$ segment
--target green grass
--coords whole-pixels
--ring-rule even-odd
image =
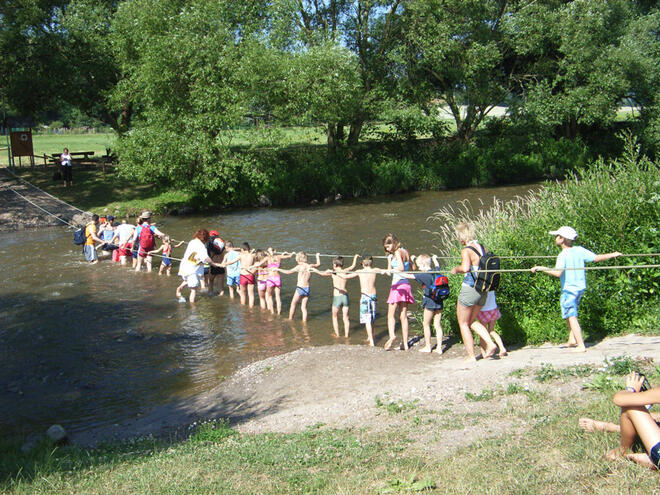
[[[617,444],[618,438],[612,434],[582,432],[578,426],[578,418],[585,416],[617,422],[618,410],[611,402],[611,393],[585,390],[558,400],[553,394],[537,392],[533,399],[521,394],[522,402],[508,396],[501,401],[515,400],[513,404],[470,415],[454,411],[428,411],[412,408],[388,417],[387,422],[376,429],[331,429],[318,425],[298,434],[242,434],[230,429],[225,421],[208,422],[193,426],[188,440],[168,441],[144,438],[121,444],[107,445],[91,450],[70,446],[56,447],[44,442],[28,454],[20,452],[20,442],[0,439],[0,492],[9,494],[60,493],[110,494],[269,493],[303,494],[442,493],[536,494],[651,493],[657,488],[658,475],[626,461],[606,462],[602,455]],[[472,428],[488,429],[497,424],[506,425],[494,436],[475,434],[470,442],[449,442],[449,451],[432,447],[453,431],[446,420],[461,418],[454,429],[459,438],[469,434]]]
[[[94,134],[33,134],[33,147],[35,156],[41,156],[44,154],[50,155],[54,153],[61,153],[64,147],[68,148],[70,152],[94,151],[96,155],[105,155],[106,149],[114,146],[115,138],[115,133],[96,133]],[[8,155],[5,149],[0,152],[0,165],[8,165]],[[0,145],[2,148],[6,147],[6,139],[3,138]],[[43,159],[36,159],[36,164],[43,164]],[[30,164],[24,157],[24,164]],[[18,167],[18,159],[15,159],[16,166]]]

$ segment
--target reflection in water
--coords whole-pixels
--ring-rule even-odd
[[[0,234],[4,281],[0,290],[0,360],[3,364],[0,384],[0,434],[39,431],[57,421],[73,432],[133,417],[155,405],[207,391],[238,368],[250,362],[306,346],[339,343],[364,344],[366,336],[357,316],[359,293],[357,282],[349,286],[352,325],[350,338],[334,338],[330,322],[331,286],[329,279],[312,277],[308,324],[245,307],[227,297],[201,297],[193,307],[175,301],[174,290],[179,278],[137,273],[105,261],[93,267],[84,263],[79,248],[71,244],[71,232],[60,227],[36,231]],[[503,200],[528,191],[528,186],[496,189],[422,193],[310,208],[250,210],[180,219],[164,218],[160,228],[172,237],[187,240],[201,226],[218,229],[225,240],[231,239],[235,245],[247,240],[254,247],[328,253],[383,255],[381,241],[385,233],[394,231],[412,253],[430,250],[434,239],[422,229],[430,228],[425,219],[437,209],[467,198],[476,206],[482,198],[487,205],[494,195]],[[380,296],[375,331],[378,344],[386,336],[385,301],[390,279],[379,276],[377,287]],[[295,275],[283,276],[282,300],[285,315],[295,286]],[[322,258],[323,267],[330,267],[331,258]],[[286,260],[283,267],[294,266],[293,260]],[[183,254],[181,247],[172,256]]]

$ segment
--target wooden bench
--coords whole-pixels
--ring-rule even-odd
[[[85,152],[70,152],[72,159],[72,163],[88,163],[92,160],[89,159],[96,153],[93,151],[87,151]],[[50,161],[59,165],[61,153],[52,153],[51,156]]]

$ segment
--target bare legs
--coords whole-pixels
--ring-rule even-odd
[[[239,285],[237,290],[239,294],[241,304],[244,305],[248,303],[249,307],[254,307],[254,284],[248,284],[246,285]]]
[[[302,296],[296,291],[293,296],[289,312],[289,320],[293,320],[294,318],[296,307],[300,300],[301,306],[302,320],[303,322],[307,321],[307,308],[308,296]]]
[[[437,342],[436,352],[442,355],[442,340],[443,336],[441,324],[441,318],[442,312],[432,310],[424,309],[423,318],[423,324],[425,344],[426,345],[418,351],[428,353],[432,352],[431,337],[431,324],[433,324],[436,330]]]
[[[467,354],[466,361],[475,361],[476,359],[474,348],[474,342],[470,327],[486,342],[487,347],[485,357],[490,357],[494,354],[496,347],[489,335],[487,330],[480,322],[476,321],[477,316],[481,309],[481,306],[474,306],[468,307],[464,306],[460,303],[457,303],[457,317],[462,338]]]
[[[344,327],[344,336],[347,337],[349,336],[350,327],[350,323],[348,315],[349,310],[349,306],[341,306],[342,314],[342,319]],[[338,319],[340,307],[332,305],[332,319],[333,329],[336,336],[339,337],[339,324]]]
[[[396,330],[396,312],[400,310],[399,317],[401,325],[403,341],[403,348],[408,351],[408,312],[407,314],[408,303],[404,302],[399,302],[395,303],[388,304],[388,328],[389,338],[384,347],[386,351],[390,349],[396,337],[395,328]]]
[[[495,325],[495,320],[488,323],[487,329],[491,338],[496,344],[499,349],[499,356],[503,357],[507,355],[507,351],[500,336],[494,329]],[[483,358],[484,356],[485,358],[488,351],[487,347],[487,343],[482,339],[480,339],[480,346]],[[473,325],[472,329],[476,332],[476,331]]]
[[[572,316],[567,318],[566,320],[569,331],[569,338],[567,344],[568,347],[574,347],[573,352],[586,352],[581,330],[577,317]]]

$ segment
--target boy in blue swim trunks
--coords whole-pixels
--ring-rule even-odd
[[[569,331],[569,336],[567,347],[574,347],[573,352],[586,352],[578,317],[578,306],[586,288],[586,280],[585,271],[579,269],[584,267],[586,262],[597,262],[604,261],[621,256],[620,252],[615,252],[598,255],[580,246],[572,246],[578,235],[573,227],[563,226],[557,230],[548,232],[555,237],[555,244],[562,249],[558,256],[554,270],[541,266],[535,266],[530,269],[532,273],[542,271],[561,280],[561,292],[560,301],[562,316],[566,321]]]
[[[316,264],[309,264],[307,256],[303,251],[296,254],[297,266],[289,270],[278,268],[277,270],[282,273],[289,274],[296,272],[298,273],[296,291],[292,299],[289,314],[289,320],[293,320],[295,313],[296,307],[299,301],[301,302],[302,321],[307,321],[307,304],[310,293],[310,288],[309,283],[311,275],[311,270],[320,266],[320,256],[318,252],[316,255]]]

